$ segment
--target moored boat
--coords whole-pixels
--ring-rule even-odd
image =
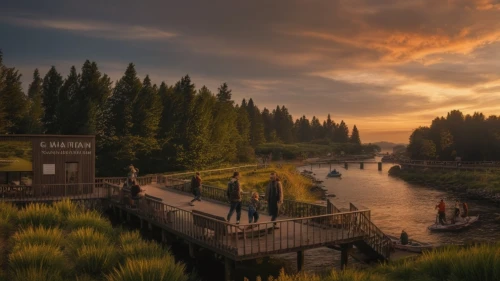
[[[408,244],[404,245],[400,243],[402,242],[397,237],[389,235],[385,235],[391,239],[394,248],[401,250],[418,253],[420,253],[424,250],[432,250],[434,247],[434,245],[430,243],[421,242],[414,240],[410,240]]]
[[[332,171],[326,175],[328,176],[326,177],[341,177],[342,174],[336,171]]]
[[[474,223],[478,221],[479,217],[479,215],[477,216],[469,216],[465,218],[461,218],[461,220],[457,221],[454,223],[450,223],[442,225],[440,224],[436,221],[436,223],[427,228],[431,231],[443,231],[441,232],[448,231],[459,231],[463,229],[467,228]]]

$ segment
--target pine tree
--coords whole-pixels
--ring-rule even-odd
[[[1,102],[0,103],[0,134],[3,134],[7,132],[6,106],[7,105]],[[5,82],[6,68],[3,64],[3,54],[0,49],[0,101],[1,99],[1,92],[2,94],[4,87],[5,89]]]
[[[157,135],[162,111],[162,106],[160,97],[156,89],[151,84],[150,76],[146,76],[142,84],[142,88],[134,105],[133,120],[134,120],[133,133],[139,136],[149,138],[153,138]]]
[[[27,120],[27,133],[36,134],[41,134],[44,130],[42,120],[43,115],[42,96],[42,83],[43,81],[40,76],[38,69],[35,69],[33,76],[33,80],[29,87],[28,91],[29,107],[29,111]]]
[[[349,142],[360,146],[361,144],[361,142],[359,132],[355,124],[353,127],[351,136]]]
[[[336,124],[335,123],[331,118],[330,114],[328,114],[326,122],[324,122],[324,126],[323,127],[325,135],[325,138],[329,139],[331,141],[338,141],[338,139],[335,135]]]
[[[14,68],[4,68],[2,71],[2,76],[4,76],[3,83],[0,93],[0,104],[4,105],[3,109],[5,129],[9,133],[13,134],[18,133],[25,133],[23,124],[28,113],[28,106],[27,99],[22,90],[21,81],[21,74]]]
[[[249,99],[247,107],[246,106],[251,125],[250,132],[250,143],[252,147],[256,147],[261,144],[265,142],[264,127],[263,121],[260,112],[259,108],[255,105],[252,99]]]
[[[175,103],[173,95],[173,88],[166,86],[168,85],[163,81],[159,88],[158,94],[160,98],[161,102],[161,116],[159,124],[159,132],[158,137],[164,141],[168,141],[171,137],[174,126],[174,111]]]
[[[110,98],[109,124],[110,128],[116,136],[127,136],[131,134],[134,120],[132,116],[133,112],[133,105],[142,87],[141,82],[137,76],[134,64],[130,63],[127,68],[123,77],[117,82],[112,95]]]
[[[59,134],[61,129],[59,125],[60,120],[57,119],[59,96],[59,92],[63,83],[62,76],[59,74],[54,66],[52,66],[45,76],[43,82],[43,95],[42,104],[44,108],[44,114],[42,119],[45,129],[45,133],[50,134]]]
[[[337,140],[340,143],[345,143],[349,142],[349,130],[347,126],[343,120],[342,120],[340,124],[336,130]]]
[[[309,120],[304,115],[299,119],[297,119],[295,124],[296,140],[299,142],[307,142],[311,141],[311,137],[312,133],[311,132],[311,128]]]
[[[230,90],[227,84],[228,83],[224,83],[218,88],[218,92],[216,96],[217,97],[217,101],[222,102],[226,102],[232,105],[234,104],[234,101],[231,100],[232,93],[231,95],[232,90]]]
[[[61,135],[62,134],[76,134],[78,130],[74,123],[79,117],[73,109],[79,104],[73,104],[79,90],[79,80],[80,78],[76,71],[76,69],[73,65],[68,76],[64,81],[62,86],[59,92],[58,102],[56,110],[56,114]]]
[[[319,119],[314,116],[313,117],[311,123],[311,132],[312,138],[313,140],[318,139],[322,139],[325,137],[324,132],[324,130],[319,120]]]

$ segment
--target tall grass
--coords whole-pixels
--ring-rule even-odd
[[[61,230],[57,228],[46,228],[42,226],[34,227],[31,226],[26,229],[17,232],[12,236],[12,240],[14,243],[14,251],[17,249],[22,248],[28,245],[47,245],[56,247],[60,248],[63,242],[64,237]]]
[[[9,265],[16,274],[28,269],[29,268],[33,268],[46,270],[54,274],[62,274],[66,272],[70,269],[67,264],[66,259],[62,252],[58,247],[51,245],[28,245],[18,249],[9,255]],[[30,280],[29,278],[24,280]]]
[[[80,228],[89,227],[87,228],[92,228],[98,232],[108,235],[112,235],[114,231],[110,223],[106,219],[102,218],[98,212],[94,211],[87,211],[80,213],[69,213],[67,220],[67,228],[70,230],[74,230]]]
[[[6,238],[14,231],[15,227],[15,225],[7,218],[0,217],[0,238]]]
[[[72,202],[68,199],[63,199],[65,200],[54,202],[52,205],[55,210],[57,210],[62,217],[66,218],[71,214],[78,213],[82,211],[81,208]]]
[[[128,232],[124,232],[120,233],[119,237],[119,241],[120,245],[125,246],[123,245],[135,244],[139,243],[143,241],[139,232],[137,231],[126,231]]]
[[[104,247],[100,246],[90,245],[85,245],[78,249],[75,261],[75,268],[78,273],[86,273],[92,275],[106,274],[112,270],[115,265],[119,262],[119,256],[117,252],[115,247],[109,245]]]
[[[34,226],[38,226],[42,225],[46,227],[53,227],[59,225],[61,222],[62,218],[58,211],[51,207],[44,204],[40,204],[36,203],[34,204],[32,203],[27,206],[17,213],[19,226],[23,227]]]
[[[165,256],[169,256],[168,251],[164,250],[160,245],[154,242],[141,241],[136,243],[124,244],[122,246],[122,254],[124,258],[129,259],[138,259],[157,258],[161,258]]]
[[[34,267],[28,267],[26,268],[20,268],[14,270],[10,280],[15,281],[61,281],[65,280],[61,275],[61,273],[57,271],[53,271],[46,268],[38,267],[40,268]]]
[[[85,228],[80,228],[71,232],[66,238],[66,243],[67,251],[72,255],[76,254],[78,250],[84,246],[88,246],[105,247],[109,246],[111,242],[109,238],[104,234],[96,231],[94,228],[84,227]]]
[[[10,221],[15,222],[17,218],[18,208],[12,204],[10,203],[4,202],[0,202],[0,219],[4,219]]]
[[[169,256],[164,258],[142,259],[127,259],[124,265],[121,265],[106,277],[108,281],[136,281],[140,280],[157,281],[188,281],[188,276],[184,274],[185,266],[179,263],[176,263],[173,257]]]
[[[267,168],[263,169],[244,171],[239,172],[241,174],[240,183],[244,191],[255,191],[260,193],[264,193],[269,182],[269,176],[271,172],[276,172],[281,179],[284,190],[284,195],[286,199],[309,202],[316,200],[315,195],[311,193],[310,189],[312,185],[310,180],[300,175],[300,174],[293,165],[283,165],[280,169],[274,165],[272,165]],[[227,189],[227,183],[232,175],[232,171],[227,173],[207,176],[203,178],[204,184],[216,186],[223,189]]]

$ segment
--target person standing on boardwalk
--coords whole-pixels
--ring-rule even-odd
[[[194,196],[194,199],[190,201],[190,205],[193,206],[194,206],[194,201],[200,201],[201,203],[201,195],[202,181],[199,172],[196,172],[196,175],[192,177],[191,184],[191,190]]]
[[[259,210],[261,205],[259,199],[259,193],[257,192],[253,192],[248,208],[248,212],[249,224],[258,222],[259,216],[258,210]],[[250,225],[249,228],[251,227]]]
[[[280,180],[276,173],[270,173],[270,181],[266,189],[266,193],[265,197],[268,203],[268,212],[271,217],[271,221],[275,221],[277,219],[280,207],[283,202],[284,198],[282,185]],[[275,223],[273,228],[278,228]]]
[[[230,205],[230,210],[227,216],[227,221],[230,222],[230,220],[235,210],[236,212],[236,224],[239,224],[241,216],[241,205],[242,197],[241,192],[242,194],[241,188],[239,182],[240,175],[239,172],[234,172],[233,176],[230,180],[228,184],[227,195],[229,202],[230,200],[231,207]]]

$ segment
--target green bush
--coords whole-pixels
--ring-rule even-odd
[[[77,213],[81,212],[81,209],[75,204],[68,199],[65,199],[65,200],[54,202],[52,205],[55,210],[57,210],[62,217],[66,218],[71,214]]]
[[[64,280],[61,275],[61,272],[55,272],[50,270],[46,268],[28,267],[26,268],[22,268],[14,270],[12,276],[12,281],[62,281]]]
[[[112,235],[114,231],[109,221],[101,217],[99,213],[95,211],[88,211],[80,213],[72,213],[68,215],[67,222],[67,228],[70,230],[74,230],[80,228],[87,227],[95,229],[98,232],[108,235]]]
[[[26,270],[31,267],[42,270],[46,270],[52,274],[56,275],[66,273],[69,269],[66,260],[62,252],[58,247],[50,245],[29,245],[18,249],[9,255],[9,264],[13,271],[20,274],[24,270]],[[31,271],[25,274],[31,274]],[[29,278],[24,280],[30,280]]]
[[[62,231],[57,228],[46,228],[42,226],[34,227],[31,226],[26,229],[17,232],[12,236],[12,240],[14,243],[14,251],[20,248],[22,248],[28,245],[45,245],[54,246],[60,248],[63,242],[64,237]]]
[[[66,240],[66,244],[68,252],[73,255],[77,253],[78,250],[84,246],[88,246],[105,247],[110,245],[110,240],[105,234],[98,232],[93,228],[85,227],[87,228],[80,228],[71,232],[71,233],[67,235]]]
[[[141,242],[126,244],[122,244],[122,253],[124,258],[129,259],[139,259],[156,258],[160,258],[166,255],[168,255],[168,251],[165,250],[158,244],[154,242],[139,241]]]
[[[57,210],[48,206],[44,204],[30,204],[17,213],[18,215],[18,222],[20,227],[37,226],[53,227],[60,224],[62,218]]]
[[[124,265],[120,265],[119,268],[114,270],[111,274],[107,275],[107,281],[135,281],[139,280],[158,281],[188,281],[188,276],[184,273],[185,267],[181,263],[176,263],[172,256],[168,256],[163,258],[143,259],[128,259]]]
[[[0,217],[0,238],[5,238],[9,237],[12,232],[15,228],[15,225],[10,221],[6,218]]]
[[[131,244],[135,244],[139,243],[143,241],[139,232],[137,231],[126,231],[128,232],[124,232],[120,233],[119,238],[119,244],[123,246]]]
[[[75,266],[78,273],[86,273],[92,275],[96,275],[109,273],[118,262],[119,258],[118,254],[116,250],[113,246],[105,246],[85,245],[78,249],[75,262]]]

